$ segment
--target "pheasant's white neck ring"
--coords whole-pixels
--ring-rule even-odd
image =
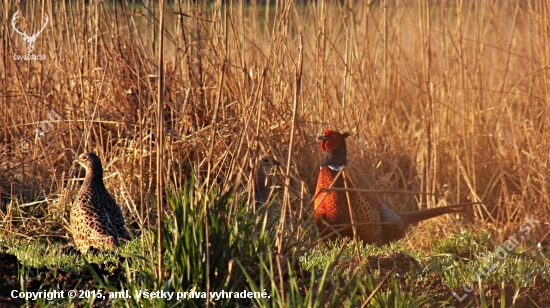
[[[345,166],[344,165],[340,166],[332,165],[328,165],[329,168],[334,171],[338,172],[342,170]]]

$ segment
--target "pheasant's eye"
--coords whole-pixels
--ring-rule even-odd
[[[267,158],[263,158],[262,161],[264,163],[269,163],[268,159]]]

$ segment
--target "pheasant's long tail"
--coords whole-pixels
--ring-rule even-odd
[[[465,207],[477,204],[481,204],[481,202],[470,202],[468,203],[464,203],[446,206],[435,208],[413,211],[399,214],[408,224],[413,224],[425,220],[449,213],[462,212],[466,212]]]

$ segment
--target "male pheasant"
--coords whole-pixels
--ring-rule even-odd
[[[448,213],[462,211],[463,207],[471,204],[461,204],[397,214],[374,196],[352,191],[340,191],[328,190],[324,188],[355,188],[350,180],[339,173],[347,163],[347,154],[345,138],[349,136],[348,132],[343,134],[328,129],[317,140],[321,140],[320,148],[325,152],[325,157],[320,170],[314,200],[315,221],[322,238],[334,239],[338,237],[354,237],[354,225],[356,236],[366,244],[383,245],[403,238],[407,229],[410,224]]]
[[[84,253],[88,251],[91,246],[101,250],[114,249],[120,245],[119,239],[126,237],[125,221],[120,208],[110,195],[104,185],[103,178],[103,171],[100,159],[94,153],[83,153],[75,161],[84,167],[86,171],[86,176],[76,199],[71,207],[70,222],[76,247]]]

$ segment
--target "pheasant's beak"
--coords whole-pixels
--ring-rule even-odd
[[[322,135],[318,137],[317,140],[321,140],[325,141],[329,139],[324,135]]]
[[[273,161],[273,165],[276,166],[280,166],[281,165],[278,161],[274,160]]]

